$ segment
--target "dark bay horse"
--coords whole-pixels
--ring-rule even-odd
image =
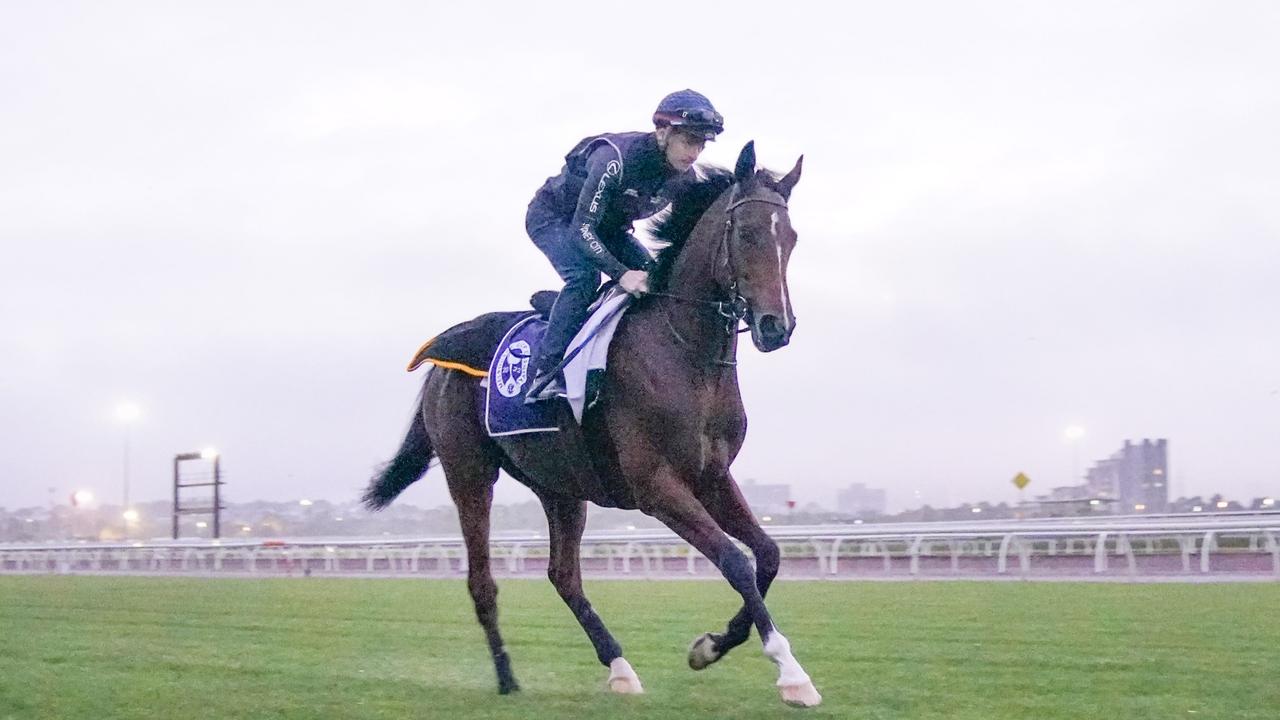
[[[579,556],[587,500],[639,510],[660,520],[709,559],[743,598],[743,605],[722,633],[705,633],[690,645],[688,662],[695,670],[706,667],[746,640],[753,625],[761,636],[764,652],[779,668],[778,686],[787,704],[817,706],[822,699],[771,618],[763,599],[779,569],[779,547],[758,525],[729,471],[747,431],[735,364],[738,318],[746,319],[755,346],[766,353],[787,345],[795,324],[785,275],[796,239],[786,204],[801,175],[802,157],[782,179],[757,168],[753,143],[742,149],[734,173],[709,169],[675,206],[657,235],[670,242],[654,275],[654,292],[633,304],[615,332],[600,400],[577,425],[565,405],[560,432],[490,438],[482,425],[475,377],[436,366],[430,371],[420,397],[420,407],[396,456],[373,479],[363,499],[369,508],[380,509],[425,473],[433,456],[439,458],[458,512],[467,550],[469,590],[494,660],[501,694],[519,689],[497,623],[496,587],[489,566],[489,518],[494,486],[500,468],[535,491],[547,512],[550,540],[549,578],[593,643],[600,663],[610,668],[609,687],[620,694],[642,692],[639,679],[583,592]],[[755,568],[729,537],[745,543],[755,557]]]

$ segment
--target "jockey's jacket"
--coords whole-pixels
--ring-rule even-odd
[[[653,132],[630,132],[597,135],[583,139],[566,156],[561,174],[548,178],[530,203],[530,212],[567,223],[572,239],[602,272],[615,280],[628,270],[611,249],[625,243],[636,243],[630,232],[633,222],[650,216],[666,207],[686,183],[694,178],[693,169],[680,173],[669,166]]]

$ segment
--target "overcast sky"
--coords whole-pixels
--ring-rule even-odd
[[[113,412],[125,400],[143,408],[132,431],[133,499],[165,498],[173,454],[214,444],[223,452],[230,499],[352,498],[397,446],[423,375],[402,372],[419,343],[447,326],[491,309],[519,309],[533,290],[555,286],[555,273],[523,233],[523,212],[534,191],[583,135],[646,128],[659,97],[687,86],[707,94],[727,118],[727,130],[702,159],[727,166],[751,138],[764,164],[782,170],[807,157],[790,215],[800,236],[788,278],[799,325],[789,347],[766,356],[744,345],[740,375],[751,427],[734,471],[739,479],[791,483],[797,501],[833,503],[836,488],[855,482],[888,488],[892,507],[1017,498],[1010,477],[1027,472],[1032,495],[1064,483],[1128,439],[1168,437],[1174,494],[1222,493],[1241,498],[1280,492],[1280,42],[1280,5],[1272,2],[819,3],[231,3],[4,2],[0,17],[0,506],[40,505],[82,486],[118,503],[125,432]],[[405,497],[424,506],[448,501],[437,469]],[[1074,450],[1062,434],[1073,423],[1087,431]],[[526,497],[504,477],[500,500]]]

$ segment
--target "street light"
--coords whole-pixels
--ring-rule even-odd
[[[1084,428],[1078,425],[1073,425],[1066,427],[1063,434],[1066,442],[1071,445],[1072,453],[1072,476],[1069,481],[1073,482],[1079,480],[1079,441],[1085,434]]]
[[[139,519],[139,513],[133,509],[128,509],[123,512],[122,515],[127,524],[131,524],[136,523]]]
[[[86,509],[88,505],[94,501],[94,493],[86,489],[82,489],[73,492],[70,498],[73,507],[77,508],[82,511]],[[85,512],[74,512],[70,519],[70,530],[73,538],[79,537],[84,532],[88,532],[84,528],[84,524],[91,521],[91,518],[85,518]]]
[[[122,492],[122,506],[127,509],[130,507],[130,456],[131,426],[141,417],[141,409],[137,404],[130,402],[123,402],[116,406],[115,415],[124,428],[123,449]]]

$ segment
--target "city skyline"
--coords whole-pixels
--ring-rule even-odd
[[[946,495],[939,502],[931,502],[914,492],[900,493],[894,502],[886,502],[886,497],[893,497],[888,488],[857,481],[835,486],[830,497],[809,497],[795,492],[787,478],[742,478],[739,483],[749,502],[755,507],[754,497],[762,498],[772,512],[803,507],[837,510],[844,504],[846,494],[852,492],[859,498],[871,492],[873,506],[896,513],[927,507],[945,508],[955,506],[1035,503],[1041,501],[1061,502],[1074,498],[1108,497],[1132,503],[1121,490],[1099,490],[1097,475],[1107,477],[1121,456],[1131,450],[1155,445],[1159,452],[1158,470],[1160,493],[1169,502],[1178,499],[1224,495],[1212,487],[1199,492],[1182,492],[1180,483],[1164,482],[1172,477],[1173,470],[1167,460],[1167,439],[1144,439],[1137,441],[1126,439],[1119,450],[1088,462],[1073,484],[1046,487],[1043,483],[1031,484],[1031,478],[1027,478],[1032,493],[1020,493],[1012,501],[1003,493],[952,503]],[[63,494],[49,493],[49,507],[60,505],[65,498],[73,506],[115,506],[111,489],[99,495],[94,486],[85,484],[70,488]],[[535,501],[536,497],[504,475],[505,486],[495,495],[497,504],[515,504]],[[303,505],[321,502],[342,506],[360,505],[359,495],[335,496],[313,495],[300,499]],[[201,451],[181,454],[182,458],[211,461],[221,455],[215,448],[207,447]],[[210,479],[212,464],[183,472],[184,481]],[[255,497],[238,501],[242,503],[290,503],[300,500],[296,497]],[[1068,442],[1078,442],[1086,433],[1083,428],[1073,425],[1063,431]],[[164,498],[140,498],[134,505],[172,502],[172,477],[169,478],[169,496]],[[1162,512],[1162,503],[1134,507],[1135,512]],[[1232,501],[1246,503],[1251,499],[1270,498],[1276,493],[1265,493],[1251,497],[1232,497]],[[136,405],[128,404],[130,420],[135,420],[140,413]],[[435,499],[434,507],[452,504],[446,497]],[[0,497],[0,507],[13,511],[23,509],[18,506],[5,506]],[[1129,511],[1128,507],[1116,506],[1115,512]],[[225,479],[222,491],[224,498],[228,491]],[[122,502],[119,507],[129,507],[130,503]],[[1073,465],[1079,466],[1078,458],[1073,458]],[[37,503],[26,508],[43,507]]]

